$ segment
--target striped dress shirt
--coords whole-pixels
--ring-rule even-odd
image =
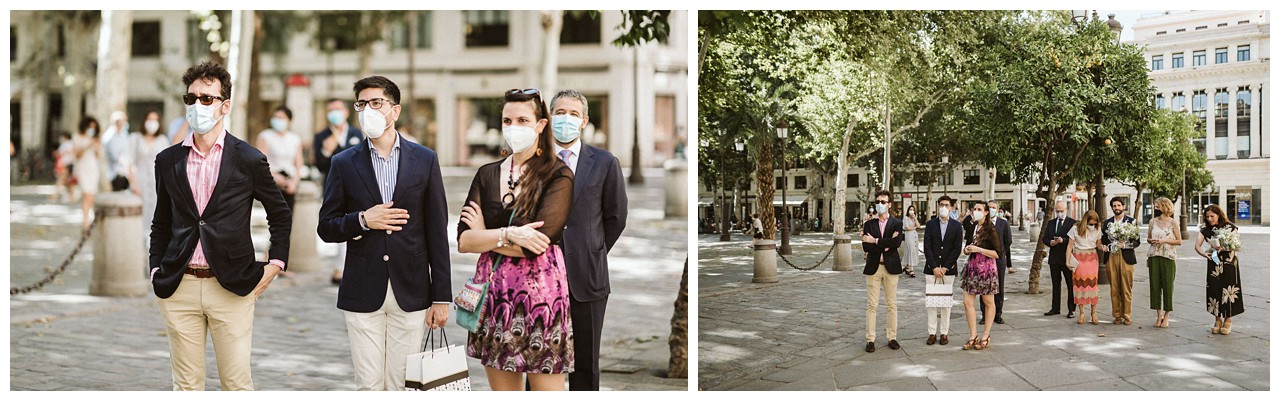
[[[389,155],[385,158],[381,156],[371,140],[369,144],[371,155],[372,165],[383,203],[391,202],[394,193],[399,164],[400,144],[400,139],[397,131],[396,139]]]
[[[194,144],[193,135],[188,135],[182,145],[190,148],[186,163],[186,171],[192,192],[197,208],[198,215],[203,215],[212,193],[216,185],[220,169],[225,138],[228,133],[224,130],[218,138],[207,154],[200,152]],[[192,258],[188,264],[199,266],[209,266],[203,251],[202,245],[198,239]]]

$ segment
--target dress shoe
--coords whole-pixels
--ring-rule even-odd
[[[875,347],[873,342],[867,342],[865,349],[866,352],[870,353],[875,352]]]
[[[1066,316],[1067,318],[1071,318],[1075,317],[1075,315],[1074,311],[1069,311],[1067,315]]]
[[[937,338],[936,335],[930,334],[927,339],[926,344],[927,345],[933,345],[937,342]]]
[[[999,324],[1005,324],[1005,323],[1000,315],[994,318],[994,323]]]
[[[890,340],[888,343],[888,347],[893,350],[897,350],[901,348],[898,342],[897,342],[895,338],[894,340]]]
[[[1059,315],[1060,313],[1060,311],[1049,311],[1044,313],[1044,316],[1048,316]]]
[[[939,343],[941,345],[947,345],[949,342],[948,336],[944,334],[940,336]]]

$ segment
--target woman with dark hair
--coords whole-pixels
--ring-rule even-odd
[[[1067,257],[1074,258],[1078,263],[1072,272],[1072,287],[1075,303],[1080,309],[1080,313],[1077,319],[1077,324],[1083,324],[1085,316],[1083,309],[1086,304],[1090,307],[1091,324],[1099,324],[1096,314],[1096,308],[1099,298],[1098,286],[1099,272],[1099,251],[1105,251],[1105,246],[1101,244],[1102,231],[1099,227],[1099,217],[1096,211],[1090,210],[1078,221],[1075,229],[1070,231],[1068,235],[1068,249],[1070,253]]]
[[[459,253],[481,253],[473,282],[489,284],[487,297],[482,308],[478,330],[468,335],[467,354],[483,363],[491,387],[495,390],[521,390],[526,373],[532,390],[564,390],[565,374],[573,372],[574,360],[572,326],[566,272],[559,242],[571,208],[574,173],[554,156],[547,108],[536,89],[512,89],[505,94],[502,111],[503,137],[512,152],[510,156],[482,166],[473,180],[458,226]]]
[[[78,132],[73,141],[76,161],[73,170],[73,174],[82,193],[82,207],[83,219],[82,228],[88,228],[92,221],[92,210],[94,199],[99,188],[100,177],[99,158],[102,152],[102,147],[99,135],[101,130],[98,121],[90,116],[85,116],[78,125]]]
[[[143,212],[141,220],[143,225],[144,244],[149,244],[152,223],[158,198],[157,191],[155,168],[156,156],[170,145],[166,135],[161,131],[161,117],[158,111],[152,110],[146,114],[143,125],[143,131],[131,134],[128,155],[131,168],[127,169],[130,190],[141,197]]]
[[[1199,254],[1207,259],[1208,269],[1206,288],[1207,311],[1214,316],[1215,322],[1210,331],[1214,334],[1231,334],[1231,317],[1243,313],[1244,309],[1239,267],[1237,257],[1238,251],[1227,250],[1219,241],[1219,231],[1237,231],[1237,228],[1218,205],[1208,205],[1203,214],[1204,225],[1200,230],[1194,249]],[[1205,242],[1209,243],[1212,251],[1205,251],[1201,248]]]
[[[293,209],[303,164],[302,155],[302,145],[300,135],[291,131],[292,113],[290,109],[282,105],[273,110],[270,122],[270,127],[260,132],[254,146],[267,156],[269,167],[274,181],[279,188],[291,210]]]
[[[970,216],[974,225],[973,241],[961,251],[970,256],[962,274],[961,287],[964,291],[964,302],[970,338],[961,348],[965,350],[972,349],[981,350],[989,345],[991,330],[995,316],[994,295],[999,292],[998,270],[997,263],[1002,247],[1000,238],[988,212],[988,206],[984,203],[978,202],[973,205]],[[980,341],[976,329],[975,299],[980,295],[984,310],[985,322],[983,336]]]

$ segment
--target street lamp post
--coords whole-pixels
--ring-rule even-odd
[[[720,227],[721,228],[720,241],[730,241],[731,237],[728,225],[729,221],[729,207],[727,196],[724,194],[727,189],[727,162],[726,149],[722,147],[718,150],[721,155],[720,159],[721,171],[721,200],[720,204],[722,217]],[[725,138],[723,129],[719,129],[719,138]]]
[[[733,209],[733,213],[737,214],[740,210],[741,203],[738,197],[740,184],[738,178],[734,178],[733,183],[734,187],[733,192],[734,196]],[[735,156],[736,157],[744,151],[745,145],[740,139],[736,139],[734,145],[736,151]],[[742,224],[752,224],[747,221],[747,217],[745,213],[742,213],[738,220]]]
[[[783,202],[783,223],[781,228],[782,236],[782,243],[777,252],[782,255],[788,255],[792,254],[789,242],[789,227],[791,223],[789,203],[786,192],[789,185],[787,179],[785,155],[787,147],[787,141],[789,133],[789,124],[784,118],[776,127],[777,136],[782,140],[783,144],[781,152],[782,175],[783,191],[782,198]]]

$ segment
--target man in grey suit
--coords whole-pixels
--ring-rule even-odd
[[[993,321],[997,324],[1004,324],[1002,317],[1002,310],[1005,293],[1005,282],[1006,270],[1012,266],[1010,261],[1011,251],[1010,245],[1012,242],[1009,221],[1004,218],[1004,214],[999,204],[996,200],[989,200],[987,204],[997,231],[997,235],[1000,237],[1003,250],[998,250],[1000,256],[997,261],[998,279],[1000,291],[995,296],[996,315]],[[985,317],[980,321],[985,322]]]
[[[626,224],[628,199],[618,159],[609,152],[584,144],[579,135],[589,122],[587,98],[576,90],[566,89],[558,92],[552,99],[552,131],[558,146],[557,155],[574,173],[573,206],[563,234],[561,248],[563,249],[571,298],[571,313],[573,328],[575,362],[574,371],[568,376],[570,390],[599,390],[599,351],[606,303],[610,292],[607,255],[620,236]]]

